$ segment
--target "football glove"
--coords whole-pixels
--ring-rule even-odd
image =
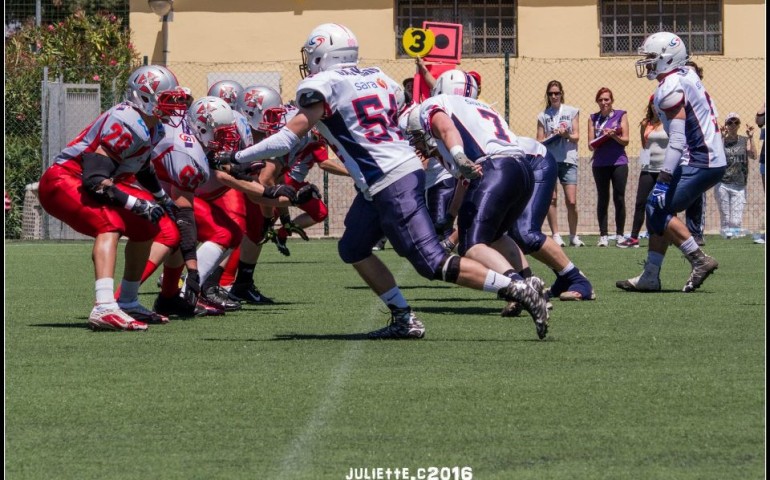
[[[294,205],[300,205],[305,203],[313,199],[320,199],[321,195],[319,190],[317,186],[313,184],[309,184],[300,188],[296,193],[295,200],[291,203]]]
[[[458,169],[462,176],[468,179],[472,180],[481,177],[480,173],[475,170],[476,165],[462,152],[458,152],[460,153],[455,154],[453,158],[457,164]]]
[[[249,181],[253,180],[251,176],[259,171],[266,166],[264,161],[256,161],[251,163],[243,164],[231,164],[229,172],[231,176],[237,179],[242,180]]]
[[[153,223],[157,223],[165,214],[163,207],[153,202],[141,199],[136,199],[136,201],[131,209],[131,212]]]
[[[669,187],[669,183],[656,182],[656,183],[648,199],[648,205],[654,208],[656,207],[662,209],[665,207],[665,198]]]
[[[282,196],[288,197],[293,205],[295,204],[296,196],[296,191],[293,187],[283,184],[279,184],[281,185],[276,185],[265,187],[262,197],[276,199]]]
[[[185,280],[184,299],[188,305],[194,308],[197,304],[201,289],[198,270],[192,269],[188,269],[188,273]]]
[[[156,202],[173,221],[176,221],[176,215],[178,208],[173,200],[168,195],[164,193],[163,197],[156,198]]]
[[[218,170],[222,170],[222,166],[224,165],[233,163],[234,158],[236,152],[231,150],[223,150],[217,151],[211,150],[206,155],[210,168]]]
[[[303,229],[293,222],[283,223],[283,228],[287,231],[290,236],[295,233],[299,235],[304,241],[309,241],[309,238],[307,234]]]

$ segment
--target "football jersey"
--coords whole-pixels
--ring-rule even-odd
[[[678,91],[682,91],[684,99],[686,148],[683,153],[681,164],[701,168],[712,168],[726,166],[726,160],[722,138],[712,103],[700,79],[692,69],[685,67],[681,67],[666,76],[659,84],[655,92],[653,102],[666,131],[669,135],[670,123],[659,103],[666,97]]]
[[[439,160],[430,156],[425,167],[425,186],[426,190],[444,181],[452,176]],[[405,108],[400,114],[398,118],[399,127],[404,135],[408,138],[407,131],[408,115],[415,109],[419,109],[419,104],[413,103]]]
[[[344,163],[358,190],[367,195],[374,195],[407,174],[421,169],[422,165],[414,150],[405,139],[397,123],[398,108],[395,93],[399,85],[377,67],[364,68],[351,67],[342,69],[319,72],[304,79],[297,87],[297,103],[304,106],[303,98],[323,97],[325,115],[316,126],[338,156]]]
[[[165,191],[169,191],[168,185],[172,185],[182,191],[193,192],[210,178],[210,173],[208,161],[202,147],[185,120],[177,127],[165,125],[166,135],[164,139],[159,142],[153,150],[151,158],[158,177],[161,181]]]
[[[111,178],[118,180],[125,179],[136,173],[147,163],[153,148],[165,135],[163,126],[160,122],[151,129],[147,127],[146,123],[137,110],[127,103],[121,103],[103,113],[64,148],[56,158],[56,162],[77,173],[82,173],[82,154],[87,153],[94,153],[100,145],[110,158],[119,165],[112,173]]]
[[[452,120],[462,139],[464,152],[473,161],[488,155],[505,155],[519,157],[523,157],[525,153],[519,144],[517,136],[511,132],[505,120],[490,106],[477,100],[465,96],[443,94],[426,99],[421,105],[420,116],[421,125],[426,132],[431,132],[431,120],[433,115],[439,112],[444,112]],[[447,147],[440,139],[436,139],[445,165],[456,178],[461,177],[453,158]]]
[[[236,110],[233,110],[234,118],[235,116],[236,126],[238,133],[241,138],[241,148],[245,148],[250,146],[254,144],[253,136],[251,127],[246,118],[242,113]]]

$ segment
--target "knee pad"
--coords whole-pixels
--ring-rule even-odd
[[[456,255],[448,255],[441,264],[441,268],[435,272],[434,279],[438,280],[442,280],[449,283],[456,283],[460,272],[460,256]]]
[[[517,244],[524,254],[530,254],[539,251],[542,247],[546,239],[546,235],[541,232],[528,232],[522,235],[517,234],[513,237]]]

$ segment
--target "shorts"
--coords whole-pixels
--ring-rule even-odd
[[[559,183],[563,185],[577,185],[578,181],[578,166],[575,164],[570,164],[562,162],[558,162],[558,175]]]

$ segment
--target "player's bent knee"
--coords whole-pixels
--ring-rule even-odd
[[[539,251],[546,241],[546,236],[541,232],[529,232],[525,234],[512,237],[524,254],[530,254]]]
[[[343,238],[338,243],[338,254],[342,261],[347,264],[353,264],[368,258],[371,254],[371,246],[367,249],[351,244],[354,242],[347,241]]]
[[[434,273],[433,279],[438,280],[442,280],[449,283],[456,283],[460,273],[460,257],[457,255],[448,255],[441,263],[441,268],[436,270]]]

